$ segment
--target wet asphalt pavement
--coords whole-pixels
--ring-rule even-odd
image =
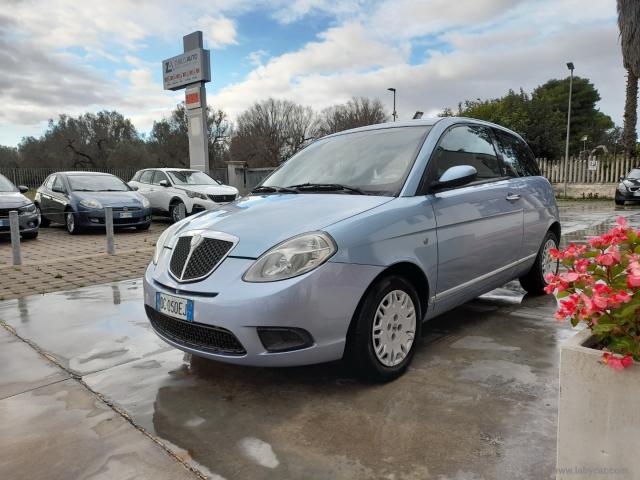
[[[341,363],[283,369],[261,369],[232,366],[192,357],[167,346],[152,333],[143,310],[141,280],[134,280],[0,302],[0,383],[0,478],[147,478],[304,479],[363,478],[462,480],[555,478],[559,344],[575,331],[553,319],[554,298],[525,296],[516,281],[427,323],[412,366],[404,376],[388,385],[370,385],[354,379]],[[612,202],[582,202],[562,207],[564,241],[580,241],[606,230],[620,213],[633,225],[640,226],[640,208],[613,209]],[[190,465],[197,473],[189,472],[180,462]]]

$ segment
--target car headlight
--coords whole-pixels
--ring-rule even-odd
[[[149,208],[151,205],[149,201],[146,197],[142,196],[141,195],[141,200],[143,208]]]
[[[80,201],[80,205],[87,208],[94,209],[100,209],[102,208],[102,204],[98,201],[93,199],[85,199]]]
[[[25,205],[17,209],[19,214],[32,214],[36,213],[36,209],[35,204],[31,203],[26,205]]]
[[[205,200],[209,199],[208,198],[206,195],[201,193],[188,190],[185,190],[186,193],[189,198],[197,198]]]
[[[336,252],[337,248],[331,236],[324,232],[310,232],[289,239],[277,245],[259,257],[256,261],[244,274],[243,280],[249,282],[268,282],[282,280],[297,276],[312,270],[322,264]]]
[[[154,265],[157,265],[160,255],[165,247],[168,243],[177,230],[179,230],[186,219],[174,224],[167,228],[159,237],[156,244],[153,257],[153,261]]]

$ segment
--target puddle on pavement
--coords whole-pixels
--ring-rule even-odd
[[[561,342],[575,331],[553,319],[556,303],[552,297],[530,297],[514,282],[426,323],[413,365],[403,377],[386,385],[360,383],[340,362],[300,368],[262,369],[227,365],[193,357],[165,345],[150,329],[143,310],[141,284],[139,279],[0,303],[0,318],[25,337],[80,374],[90,387],[120,405],[138,424],[203,471],[229,479],[244,478],[453,478],[462,471],[480,478],[538,478],[553,472],[555,452],[558,350]],[[563,212],[566,222],[576,229],[566,239],[578,241],[605,231],[615,220],[615,210],[605,213],[593,211]],[[631,223],[640,221],[640,211],[624,209]]]

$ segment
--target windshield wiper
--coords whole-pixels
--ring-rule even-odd
[[[96,190],[86,189],[73,189],[73,191],[86,192],[91,192]]]
[[[255,188],[249,193],[292,193],[296,194],[299,193],[298,191],[289,187],[269,186],[259,186]]]
[[[302,184],[289,186],[287,188],[295,189],[301,191],[343,191],[351,194],[368,195],[370,194],[359,188],[340,184],[336,184],[310,183],[306,183]]]

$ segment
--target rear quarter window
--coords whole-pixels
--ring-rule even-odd
[[[525,142],[513,135],[501,130],[494,129],[499,152],[503,159],[508,175],[513,177],[522,176],[538,176],[541,174],[532,151]]]

